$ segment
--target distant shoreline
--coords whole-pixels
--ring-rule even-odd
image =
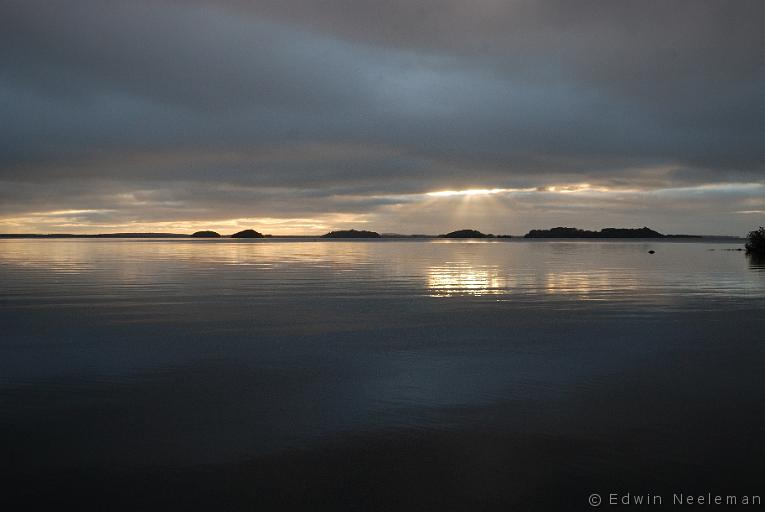
[[[191,235],[172,233],[117,233],[95,234],[4,234],[0,233],[0,239],[179,239],[202,240],[241,240],[227,236],[214,239],[196,238]],[[477,238],[481,240],[507,240],[541,242],[548,241],[594,241],[617,240],[654,241],[666,240],[671,241],[710,241],[715,240],[736,242],[745,240],[744,236],[720,235],[666,235],[660,238],[649,237],[645,238],[633,237],[538,237],[525,238],[522,234],[511,238],[496,237],[492,238]],[[384,234],[379,237],[373,238],[328,238],[321,235],[270,235],[256,240],[281,239],[312,239],[324,241],[381,240],[385,239],[410,240],[449,240],[437,235],[390,235]],[[471,240],[469,237],[462,240]]]

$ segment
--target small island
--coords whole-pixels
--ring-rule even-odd
[[[585,230],[571,227],[558,227],[550,229],[544,230],[535,229],[528,232],[523,238],[663,238],[667,236],[647,227],[639,228],[604,228],[599,231]]]
[[[321,236],[321,238],[381,238],[381,235],[379,233],[372,231],[349,229],[351,230],[342,230],[332,231]]]
[[[231,235],[230,238],[264,238],[264,235],[254,230],[250,229],[244,230]]]
[[[485,234],[477,230],[471,229],[463,229],[444,234],[439,235],[440,238],[495,238],[495,235],[491,234]]]
[[[220,234],[214,231],[206,230],[202,230],[204,231],[198,231],[192,234],[191,237],[196,238],[220,238],[221,236]]]

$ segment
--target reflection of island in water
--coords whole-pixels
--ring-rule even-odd
[[[765,255],[749,252],[751,253],[746,254],[749,268],[756,271],[765,272]]]

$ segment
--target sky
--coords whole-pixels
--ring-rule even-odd
[[[334,229],[369,229],[381,232],[436,234],[467,227],[498,234],[522,234],[530,229],[563,226],[586,228],[649,226],[665,233],[742,235],[765,222],[765,2],[755,0],[592,1],[548,0],[71,0],[0,0],[0,233],[190,232],[210,228],[225,234],[248,228],[271,234],[319,234]]]

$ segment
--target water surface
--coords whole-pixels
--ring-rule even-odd
[[[765,264],[745,257],[733,244],[666,241],[521,241],[105,240],[0,240],[0,433],[8,493],[34,502],[76,503],[84,509],[411,510],[583,510],[592,491],[763,493],[759,476],[765,473],[764,414]]]

